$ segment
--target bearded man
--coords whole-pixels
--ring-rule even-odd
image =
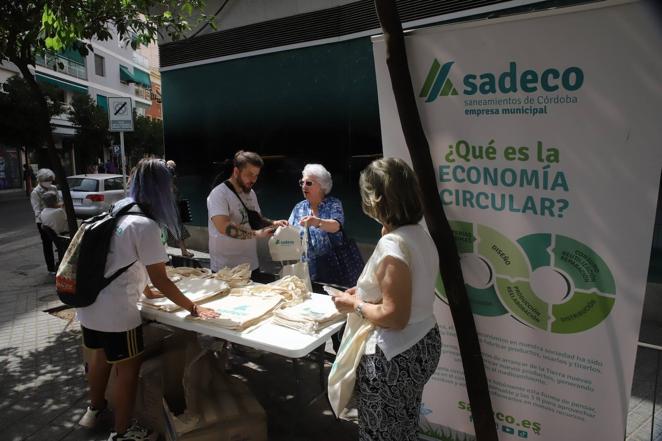
[[[261,157],[257,153],[240,150],[234,156],[232,177],[215,187],[207,197],[209,242],[209,249],[211,270],[215,272],[224,267],[232,267],[245,263],[249,263],[252,271],[257,272],[259,268],[256,239],[270,237],[278,226],[287,226],[287,220],[273,221],[262,216],[256,195],[253,189],[264,163]]]

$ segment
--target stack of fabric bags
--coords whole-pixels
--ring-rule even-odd
[[[282,306],[288,307],[301,303],[310,297],[304,281],[295,276],[289,276],[266,285],[256,284],[232,289],[226,297],[208,303],[204,306],[213,309],[218,313],[220,317],[213,319],[206,319],[206,323],[213,324],[227,329],[238,330],[244,330],[272,316],[273,311]]]
[[[207,269],[184,267],[176,267],[178,268],[167,267],[166,272],[169,278],[182,292],[187,298],[196,303],[204,302],[228,294],[230,290],[230,286],[227,282],[217,279],[211,277],[211,272]],[[161,310],[168,312],[175,312],[181,308],[166,297],[155,298],[151,299],[141,294],[140,303],[143,307]],[[150,285],[150,289],[157,293],[159,292],[154,287]]]
[[[240,295],[232,292],[225,297],[206,303],[204,306],[212,309],[218,313],[219,317],[211,319],[205,319],[205,323],[215,325],[226,329],[242,331],[258,323],[271,316],[272,311],[282,304],[282,298],[278,296],[254,296]]]
[[[283,326],[308,334],[315,334],[324,328],[334,323],[341,321],[345,318],[345,314],[338,312],[330,296],[318,296],[292,306],[280,308],[274,312],[273,323]]]
[[[214,279],[225,281],[232,288],[244,286],[252,283],[250,278],[251,274],[250,265],[247,263],[241,264],[232,268],[226,267],[223,268],[213,275]]]

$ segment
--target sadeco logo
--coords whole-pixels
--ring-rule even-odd
[[[427,97],[426,102],[432,102],[439,96],[458,95],[457,91],[448,77],[448,75],[454,62],[452,61],[446,63],[442,66],[435,58],[429,71],[422,89],[418,97]]]
[[[276,239],[275,244],[278,245],[294,245],[295,243],[294,241],[290,240],[284,240]]]
[[[555,92],[562,88],[566,91],[576,91],[582,87],[584,80],[584,74],[581,68],[574,66],[561,70],[554,68],[548,68],[541,72],[529,69],[518,74],[517,62],[509,62],[508,70],[498,74],[488,72],[480,74],[469,73],[463,77],[463,95],[471,96],[476,94],[485,95],[500,93],[505,94],[514,93],[520,91],[527,93],[534,93],[540,90],[547,92]],[[442,65],[435,58],[418,97],[426,97],[425,102],[432,102],[439,96],[448,96],[459,95],[449,77],[451,68],[455,62],[450,61]]]

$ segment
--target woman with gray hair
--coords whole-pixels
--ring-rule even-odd
[[[327,273],[329,268],[318,268],[316,257],[324,256],[332,251],[332,242],[342,241],[340,230],[344,222],[344,214],[342,204],[339,199],[329,196],[333,184],[331,175],[322,164],[307,164],[302,171],[302,178],[298,181],[305,199],[294,207],[288,220],[290,225],[299,225],[309,230],[307,258],[311,280],[319,282],[336,283],[340,275]]]
[[[55,192],[57,195],[57,189],[53,183],[55,179],[55,175],[53,171],[47,168],[43,168],[37,171],[37,178],[38,184],[33,190],[30,196],[31,204],[33,209],[38,230],[42,241],[44,258],[46,263],[48,272],[54,276],[56,269],[53,247],[53,242],[46,232],[42,228],[42,223],[41,214],[45,207],[43,197],[48,192]]]

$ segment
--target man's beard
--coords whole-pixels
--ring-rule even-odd
[[[252,186],[249,187],[244,184],[241,180],[238,180],[238,184],[240,188],[241,191],[245,193],[250,193]]]

